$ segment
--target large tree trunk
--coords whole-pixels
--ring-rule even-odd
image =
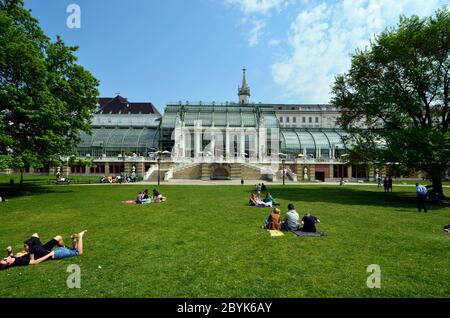
[[[442,178],[441,174],[435,174],[437,175],[432,175],[433,193],[434,196],[437,192],[441,197],[445,197],[443,190],[442,182]]]

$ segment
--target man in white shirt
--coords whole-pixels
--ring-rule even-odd
[[[418,210],[420,213],[423,207],[424,212],[427,212],[426,201],[427,190],[425,186],[421,185],[418,183],[416,183],[417,202],[418,206]]]
[[[299,214],[296,212],[293,204],[289,204],[288,207],[288,211],[285,216],[284,221],[282,224],[282,228],[287,231],[295,231],[299,229]]]

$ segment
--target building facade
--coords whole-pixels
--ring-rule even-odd
[[[292,180],[332,180],[340,178],[367,178],[369,174],[365,167],[353,170],[351,166],[346,165],[341,156],[345,148],[343,138],[346,134],[336,125],[340,113],[331,105],[274,104],[252,103],[250,99],[251,92],[246,79],[246,71],[244,67],[243,72],[242,85],[238,87],[238,101],[222,103],[210,102],[187,102],[169,103],[166,108],[160,126],[160,149],[171,152],[171,159],[176,166],[169,175],[173,177],[199,178],[203,179],[225,177],[233,179],[245,178],[245,174],[238,172],[247,169],[252,169],[260,172],[260,178],[278,179],[284,167]],[[213,171],[220,167],[220,176]],[[183,175],[185,169],[190,172]]]
[[[92,119],[92,135],[84,133],[80,135],[82,141],[77,148],[80,158],[90,158],[94,161],[92,167],[84,167],[80,165],[73,165],[68,168],[72,174],[119,174],[123,172],[129,173],[133,171],[141,175],[150,167],[148,154],[155,151],[158,147],[159,135],[159,126],[161,115],[152,103],[133,103],[118,95],[113,98],[100,98],[97,110]]]
[[[284,176],[291,180],[327,181],[343,179],[364,179],[375,178],[377,173],[382,174],[363,166],[357,167],[349,165],[343,159],[345,132],[338,127],[339,112],[330,104],[281,104],[253,103],[244,67],[241,84],[238,88],[238,98],[236,102],[184,102],[167,103],[163,117],[152,103],[134,103],[121,96],[99,99],[98,108],[92,120],[92,134],[80,134],[82,141],[78,147],[79,159],[91,159],[91,166],[73,165],[58,168],[66,174],[114,175],[135,172],[141,179],[155,181],[158,175],[164,180],[181,178],[188,179],[254,179],[279,180],[284,170]],[[48,168],[45,173],[55,173],[55,169]]]

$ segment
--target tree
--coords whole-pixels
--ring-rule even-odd
[[[401,16],[398,26],[386,30],[379,35],[363,50],[357,50],[353,56],[351,66],[349,71],[336,77],[332,90],[332,102],[342,113],[340,120],[341,126],[350,133],[355,149],[366,149],[358,155],[369,161],[381,163],[397,163],[400,167],[428,172],[432,179],[434,191],[443,195],[442,182],[442,175],[450,166],[450,134],[448,129],[450,121],[449,96],[450,66],[450,14],[448,8],[444,7],[436,12],[433,16],[422,19],[416,16],[408,17]]]
[[[78,47],[67,47],[59,36],[53,43],[44,33],[37,21],[24,7],[23,0],[0,0],[0,168],[19,168],[22,172],[26,165],[41,167],[45,164],[57,165],[61,163],[61,156],[67,156],[75,153],[76,145],[80,142],[79,133],[83,131],[89,133],[91,129],[90,123],[98,100],[98,81],[86,70],[76,63],[77,59],[74,54]]]

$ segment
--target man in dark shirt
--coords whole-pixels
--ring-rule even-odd
[[[21,256],[15,255],[17,256],[9,256],[0,261],[0,270],[2,270],[6,269],[10,267],[25,266],[32,265],[36,265],[46,260],[54,255],[54,252],[52,251],[45,256],[38,259],[34,259],[29,253],[27,253]]]
[[[306,213],[301,222],[303,226],[301,229],[304,232],[317,232],[315,225],[316,223],[320,223],[320,220],[316,217],[308,213],[307,215]]]
[[[392,192],[393,188],[393,181],[391,177],[389,177],[388,182],[388,193],[389,191]]]
[[[37,235],[33,235],[30,239],[24,242],[24,246],[26,251],[30,254],[34,255],[34,258],[37,259],[44,257],[49,254],[54,247],[59,246],[63,248],[64,244],[62,236],[57,235],[52,239],[48,242],[44,244],[42,244],[38,236]]]

